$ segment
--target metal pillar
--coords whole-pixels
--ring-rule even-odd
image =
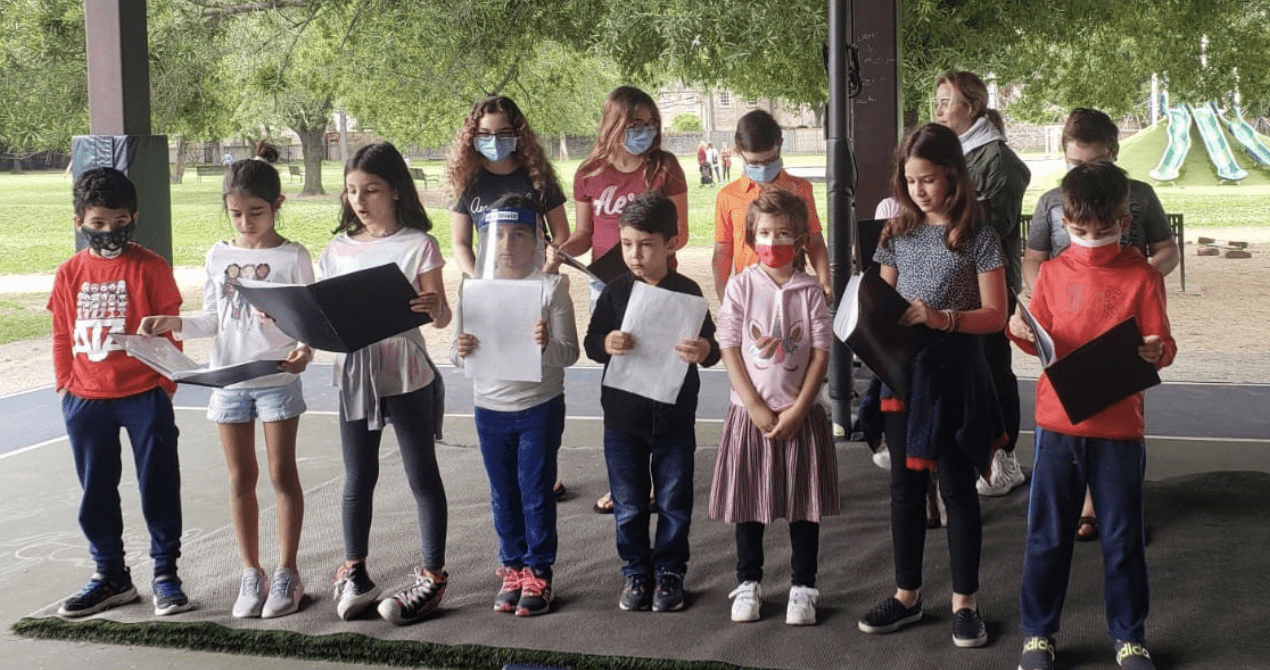
[[[850,131],[852,111],[848,95],[849,79],[849,64],[848,49],[853,38],[851,0],[829,0],[828,64],[829,94],[826,118],[828,239],[828,250],[835,294],[841,296],[852,272],[852,253],[854,238],[854,210],[855,172]],[[845,345],[835,338],[830,360],[829,389],[833,407],[833,422],[849,433],[852,422],[851,408],[853,355]]]
[[[899,52],[899,0],[854,0],[856,7],[853,18],[856,45],[859,52],[862,93],[851,101],[854,126],[866,132],[853,133],[859,176],[855,194],[863,219],[872,219],[877,204],[890,195],[890,179],[894,152],[901,139],[903,109]]]
[[[84,0],[90,127],[90,135],[74,137],[72,143],[72,170],[76,179],[86,169],[105,166],[119,169],[127,174],[137,187],[139,218],[135,240],[171,261],[172,255],[168,144],[165,136],[151,135],[146,12],[146,0]],[[83,249],[87,242],[77,234],[77,248]]]

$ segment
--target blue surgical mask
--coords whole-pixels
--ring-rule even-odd
[[[652,127],[639,127],[625,129],[624,145],[625,149],[631,154],[637,156],[641,155],[648,151],[652,146],[657,136],[657,130]]]
[[[783,167],[783,162],[779,157],[769,163],[762,165],[745,164],[743,170],[743,175],[755,183],[766,183],[775,180]]]
[[[489,136],[476,136],[473,140],[473,145],[476,151],[491,162],[498,162],[506,158],[514,152],[517,146],[517,137],[505,138],[491,135]]]

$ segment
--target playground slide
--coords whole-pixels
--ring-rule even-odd
[[[1236,115],[1234,120],[1223,118],[1231,134],[1244,148],[1253,160],[1263,166],[1270,166],[1270,148],[1261,142],[1253,128],[1242,116],[1242,111],[1236,108]]]
[[[1216,169],[1219,180],[1238,181],[1247,177],[1248,173],[1237,164],[1219,123],[1215,105],[1211,101],[1198,107],[1191,105],[1189,107],[1211,160]]]
[[[1165,182],[1175,181],[1179,175],[1180,169],[1190,149],[1190,131],[1191,119],[1184,105],[1180,104],[1176,107],[1168,108],[1168,143],[1157,167],[1149,172],[1150,177],[1156,181]]]

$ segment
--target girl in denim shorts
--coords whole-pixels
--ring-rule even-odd
[[[296,467],[296,440],[299,417],[306,409],[299,376],[312,358],[312,349],[282,333],[270,319],[260,317],[235,288],[241,279],[306,285],[315,281],[311,257],[306,247],[281,237],[274,227],[283,198],[278,172],[264,160],[249,159],[230,164],[224,180],[223,203],[237,234],[232,240],[218,242],[206,255],[203,312],[197,315],[147,317],[138,332],[155,334],[172,331],[178,338],[215,337],[211,358],[212,368],[261,359],[280,359],[279,372],[213,390],[207,417],[218,425],[230,476],[230,510],[244,567],[239,595],[231,611],[236,618],[284,616],[297,610],[305,591],[296,564],[304,510],[303,494]],[[257,483],[258,471],[255,446],[255,418],[263,423],[270,475],[277,498],[278,566],[267,580],[259,559]]]

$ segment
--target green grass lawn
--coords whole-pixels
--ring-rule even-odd
[[[0,230],[0,274],[50,273],[74,251],[69,179],[58,171],[0,175],[0,207],[8,213],[8,222]],[[214,242],[234,234],[221,206],[219,178],[204,177],[200,182],[191,169],[182,184],[172,185],[171,192],[175,265],[200,266],[206,251]],[[1167,211],[1184,213],[1187,226],[1268,225],[1267,214],[1270,210],[1270,185],[1248,183],[1237,186],[1183,186],[1156,187]],[[278,226],[282,234],[306,245],[316,257],[329,240],[338,214],[338,193],[343,184],[340,164],[327,161],[323,167],[323,183],[328,195],[299,197],[300,180],[283,175],[283,187],[289,198],[282,208]],[[679,158],[688,179],[690,245],[700,247],[712,245],[714,201],[720,186],[699,187],[693,156],[684,156]],[[443,253],[449,256],[449,220],[442,189],[444,166],[440,160],[414,164],[426,171],[430,188],[422,193]],[[1024,203],[1024,212],[1030,212],[1040,194],[1056,185],[1062,170],[1035,173]],[[571,194],[572,181],[580,160],[576,159],[555,164],[566,194]],[[787,165],[824,165],[824,154],[786,156]],[[820,219],[826,218],[825,183],[813,183]],[[739,177],[740,162],[733,162],[733,178]],[[143,211],[140,226],[146,222]]]

